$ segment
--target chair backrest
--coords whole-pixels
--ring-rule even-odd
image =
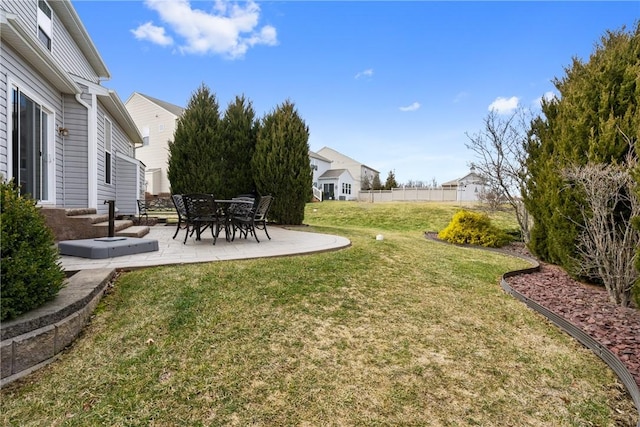
[[[172,200],[179,216],[180,217],[186,217],[187,214],[182,194],[173,194],[172,196]]]
[[[186,209],[186,214],[189,219],[200,218],[207,218],[216,217],[218,213],[216,203],[212,194],[199,194],[187,194],[183,195],[184,204]]]
[[[234,216],[243,217],[251,217],[255,205],[254,198],[252,197],[242,195],[232,198],[233,201],[239,201],[236,203],[231,203],[229,207],[229,213]]]
[[[147,205],[145,200],[137,200],[138,210],[140,215],[143,215],[147,213]]]
[[[267,215],[273,200],[273,196],[268,195],[266,196],[262,196],[259,201],[255,210],[254,216],[254,220],[259,221],[266,221]]]

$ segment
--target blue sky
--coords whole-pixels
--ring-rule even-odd
[[[222,113],[236,95],[244,95],[252,102],[258,116],[263,116],[287,99],[293,102],[310,130],[309,148],[316,151],[327,145],[381,172],[382,181],[392,169],[400,184],[412,180],[445,182],[465,175],[474,156],[465,146],[467,135],[479,131],[490,108],[507,114],[517,105],[536,110],[541,97],[554,92],[553,79],[563,77],[574,56],[586,60],[607,30],[631,29],[640,17],[640,1],[615,2],[539,1],[526,2],[344,1],[198,1],[176,0],[119,1],[72,0],[76,10],[113,76],[103,85],[118,92],[124,103],[134,90],[184,107],[193,93],[203,82],[215,93]]]

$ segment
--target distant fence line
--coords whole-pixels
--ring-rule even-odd
[[[458,201],[458,192],[456,189],[428,188],[410,187],[412,188],[404,187],[406,188],[396,188],[389,190],[376,190],[360,191],[358,194],[358,201],[365,202],[379,202],[402,201]]]

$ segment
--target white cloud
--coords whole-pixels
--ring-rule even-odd
[[[277,44],[277,32],[275,28],[268,25],[258,28],[258,22],[260,14],[260,8],[254,1],[250,0],[241,4],[219,0],[215,1],[211,12],[193,8],[188,0],[145,0],[145,5],[156,12],[166,28],[180,37],[183,41],[179,48],[182,53],[191,54],[218,54],[232,58],[242,58],[249,48],[258,45],[265,45],[272,46]],[[148,28],[153,28],[155,33],[164,34],[165,28],[152,25],[148,22]],[[152,38],[147,36],[146,39],[156,43],[163,38]]]
[[[369,78],[373,76],[373,69],[367,69],[360,72],[359,72],[355,75],[355,79],[359,79],[365,77],[369,77]]]
[[[415,111],[419,109],[421,105],[417,102],[413,102],[413,103],[407,106],[401,107],[399,107],[400,110],[406,112],[411,111]]]
[[[510,98],[497,97],[489,106],[487,110],[496,112],[499,114],[509,114],[516,110],[518,106],[519,102],[519,98],[514,96]]]
[[[137,40],[147,40],[153,43],[163,46],[168,46],[173,44],[173,39],[165,34],[165,29],[161,27],[154,26],[150,21],[146,23],[141,25],[137,28],[131,31]]]
[[[546,101],[550,101],[557,97],[557,96],[554,92],[550,91],[549,91],[547,92],[546,92],[540,97],[534,100],[533,105],[534,108],[539,109],[541,108],[543,98]]]

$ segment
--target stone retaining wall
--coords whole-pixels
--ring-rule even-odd
[[[89,320],[95,308],[103,295],[107,285],[115,275],[116,269],[95,269],[80,271],[70,277],[55,299],[41,307],[10,321],[3,322],[0,328],[1,341],[0,346],[0,387],[5,385],[55,360],[58,354],[73,342]]]

